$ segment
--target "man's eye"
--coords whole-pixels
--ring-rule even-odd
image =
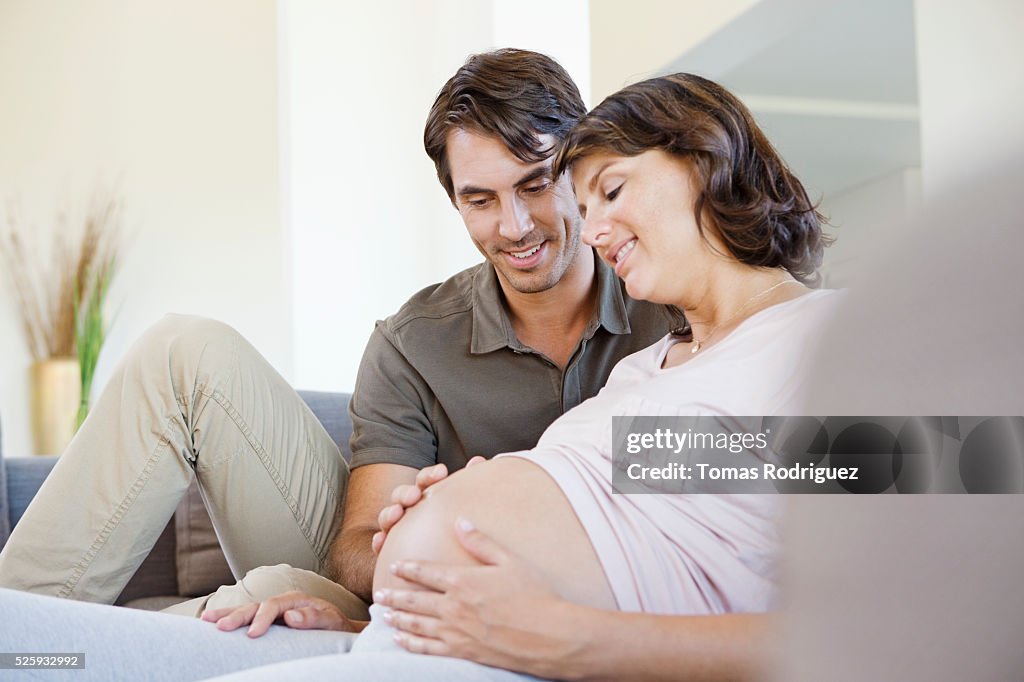
[[[487,198],[477,198],[475,199],[470,199],[465,202],[468,206],[475,208],[481,208],[486,206],[491,200]]]
[[[621,183],[620,185],[615,188],[606,194],[606,200],[610,202],[615,200],[623,186]]]
[[[547,189],[551,185],[548,183],[544,183],[532,186],[524,188],[524,192],[528,194],[537,194],[541,193]]]

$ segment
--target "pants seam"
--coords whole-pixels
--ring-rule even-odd
[[[61,598],[70,598],[79,582],[91,565],[96,556],[144,488],[163,452],[171,443],[168,432],[173,425],[173,418],[168,418],[165,429],[161,435],[158,443],[149,457],[142,471],[136,479],[123,499],[108,519],[86,552],[75,566],[72,573],[63,585],[57,596]]]
[[[209,398],[221,407],[239,430],[268,473],[291,512],[300,530],[317,557],[319,562],[324,562],[326,555],[326,546],[323,553],[319,550],[313,536],[310,522],[305,518],[296,500],[284,483],[283,478],[263,446],[257,439],[248,425],[224,394],[219,391],[206,392],[205,387],[198,389],[200,393]],[[337,491],[329,480],[324,476],[329,490],[333,497],[337,499]]]

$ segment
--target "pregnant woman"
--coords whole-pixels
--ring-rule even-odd
[[[678,306],[689,325],[619,363],[602,392],[553,423],[533,450],[510,453],[464,470],[435,485],[389,531],[376,568],[372,620],[349,654],[311,657],[238,673],[240,679],[318,678],[351,680],[418,679],[454,680],[529,679],[526,673],[549,677],[678,679],[689,674],[726,677],[742,672],[749,657],[729,630],[748,628],[750,616],[696,618],[704,615],[767,612],[774,602],[775,498],[755,495],[620,495],[611,491],[612,416],[755,415],[786,414],[800,386],[800,363],[815,347],[816,331],[835,309],[836,293],[812,290],[825,241],[814,206],[741,103],[724,89],[700,77],[678,74],[633,85],[608,98],[580,122],[558,151],[554,173],[570,172],[584,224],[582,238],[613,266],[632,297]],[[20,595],[11,598],[55,621],[61,612],[134,630],[163,629],[167,616],[121,616],[121,610]],[[485,599],[472,599],[482,569],[507,579],[509,614],[537,607],[534,633],[498,619],[474,630]],[[175,635],[182,651],[240,641],[239,633],[219,634],[209,624],[185,620]],[[264,630],[271,608],[205,616],[229,630],[245,622]],[[697,643],[724,643],[715,669],[699,669],[686,653]],[[275,629],[265,648],[296,637],[327,634]],[[295,658],[331,651],[312,647],[287,654]],[[409,654],[413,651],[459,655],[463,658]],[[522,672],[490,667],[464,659],[472,658]],[[473,652],[503,649],[504,656]],[[2,630],[16,629],[7,616]],[[598,634],[594,624],[610,624]]]

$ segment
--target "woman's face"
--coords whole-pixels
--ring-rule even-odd
[[[637,156],[629,157],[600,153],[585,157],[573,166],[572,176],[576,194],[584,220],[582,235],[585,242],[594,247],[602,258],[614,267],[616,274],[623,280],[630,297],[654,302],[679,305],[703,294],[710,268],[720,258],[700,234],[694,216],[694,206],[698,194],[691,163],[686,159],[657,150],[649,150]],[[705,228],[708,238],[714,240],[714,235]]]

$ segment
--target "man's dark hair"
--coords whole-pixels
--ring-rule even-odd
[[[446,147],[448,134],[455,128],[498,137],[515,156],[524,162],[535,163],[548,157],[555,149],[541,144],[538,135],[551,134],[559,143],[587,111],[577,87],[565,70],[549,56],[525,50],[502,49],[473,55],[441,89],[428,116],[424,133],[425,150],[435,165],[439,180],[454,204],[454,190]]]
[[[698,229],[709,227],[717,232],[732,255],[741,262],[752,266],[785,268],[798,280],[813,285],[821,280],[816,271],[822,261],[823,249],[832,240],[821,232],[822,219],[800,181],[793,174],[756,123],[746,106],[727,90],[712,81],[690,74],[680,73],[633,84],[606,98],[565,137],[552,167],[556,175],[568,170],[575,161],[598,152],[634,157],[648,150],[659,150],[692,160],[700,190],[694,210]]]

